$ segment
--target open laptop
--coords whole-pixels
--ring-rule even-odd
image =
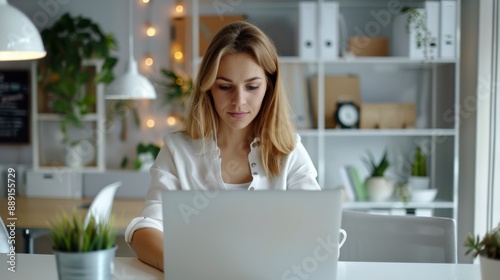
[[[342,190],[325,190],[321,191],[221,191],[208,192],[188,191],[164,191],[163,196],[164,254],[165,280],[220,280],[227,279],[250,280],[306,279],[313,280],[336,280],[337,269],[339,231],[341,222],[341,212]]]

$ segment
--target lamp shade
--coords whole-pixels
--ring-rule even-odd
[[[149,80],[138,72],[137,63],[132,56],[128,63],[128,68],[126,73],[108,86],[105,97],[107,99],[156,99],[156,94],[155,89]]]
[[[0,61],[5,61],[28,60],[43,58],[46,54],[41,37],[37,29],[28,17],[16,8],[8,4],[6,0],[0,0]]]

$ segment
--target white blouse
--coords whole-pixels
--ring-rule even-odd
[[[133,234],[136,230],[147,227],[153,228],[163,231],[162,216],[161,195],[164,190],[228,190],[222,179],[231,174],[222,174],[221,166],[220,151],[215,142],[211,141],[205,144],[200,140],[194,140],[182,132],[167,134],[164,138],[164,144],[159,153],[155,162],[150,170],[152,177],[151,182],[140,217],[134,218],[127,227],[125,234],[126,241],[130,243]],[[316,180],[317,172],[308,154],[300,140],[300,136],[296,134],[296,147],[286,158],[281,174],[272,179],[267,177],[261,165],[260,156],[259,139],[257,138],[250,144],[251,148],[248,159],[253,178],[247,189],[252,190],[321,190]]]

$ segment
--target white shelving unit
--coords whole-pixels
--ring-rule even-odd
[[[65,165],[65,148],[61,141],[60,123],[62,118],[59,114],[51,112],[46,109],[40,109],[48,105],[40,103],[47,102],[47,100],[39,102],[39,96],[36,77],[37,77],[36,62],[32,62],[32,104],[31,108],[32,114],[33,161],[33,171],[75,171],[74,168]],[[79,129],[75,128],[69,129],[69,134],[87,140],[89,144],[87,147],[93,149],[93,159],[83,167],[78,169],[78,171],[85,172],[100,172],[105,170],[105,118],[104,95],[104,86],[100,84],[93,89],[81,89],[95,93],[95,111],[84,116],[83,119],[84,128]],[[85,60],[82,67],[94,68],[94,74],[96,75],[100,72],[103,65],[103,60]]]
[[[191,44],[186,57],[191,63],[186,70],[196,76],[196,70],[201,60],[198,56],[199,50],[198,35],[200,31],[199,15],[246,15],[248,21],[258,26],[272,38],[280,55],[283,66],[294,65],[302,68],[307,82],[311,83],[312,77],[317,76],[317,108],[318,122],[316,128],[302,128],[298,130],[303,142],[311,157],[318,171],[318,181],[323,188],[338,187],[341,183],[339,167],[345,164],[354,165],[359,170],[362,177],[367,175],[361,159],[366,156],[366,151],[371,150],[377,158],[384,149],[388,149],[392,167],[389,171],[399,181],[404,180],[407,175],[400,167],[408,163],[410,153],[414,151],[416,143],[426,143],[431,152],[429,162],[432,187],[439,188],[437,200],[427,203],[404,203],[396,201],[378,203],[370,202],[348,202],[343,206],[347,209],[367,210],[372,209],[433,209],[433,215],[457,218],[458,199],[458,145],[459,113],[455,110],[459,107],[459,73],[460,69],[459,52],[460,42],[456,42],[456,59],[417,60],[404,57],[370,57],[327,59],[320,57],[312,59],[302,59],[298,54],[299,0],[293,1],[280,0],[268,1],[261,0],[249,1],[219,1],[218,9],[212,0],[187,0],[186,4],[191,36],[186,44]],[[330,129],[325,127],[325,90],[324,82],[327,75],[347,75],[352,74],[359,76],[362,103],[385,102],[412,102],[417,104],[417,117],[422,116],[426,119],[424,126],[408,129],[360,129],[350,130]],[[340,13],[345,14],[348,36],[354,36],[353,26],[365,26],[369,21],[374,21],[373,12],[388,9],[388,0],[338,0]],[[392,23],[380,30],[380,35],[392,39]],[[423,1],[402,0],[397,2],[402,6],[422,5]],[[319,11],[329,0],[310,0],[317,3]],[[425,106],[419,106],[417,100],[427,93]],[[320,25],[321,19],[315,18],[317,30],[330,27]],[[460,18],[460,0],[457,0],[457,23]],[[455,30],[459,39],[459,24]],[[317,38],[322,32],[316,31]]]

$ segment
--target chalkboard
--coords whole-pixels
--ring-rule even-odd
[[[30,144],[30,70],[0,70],[0,144]]]

